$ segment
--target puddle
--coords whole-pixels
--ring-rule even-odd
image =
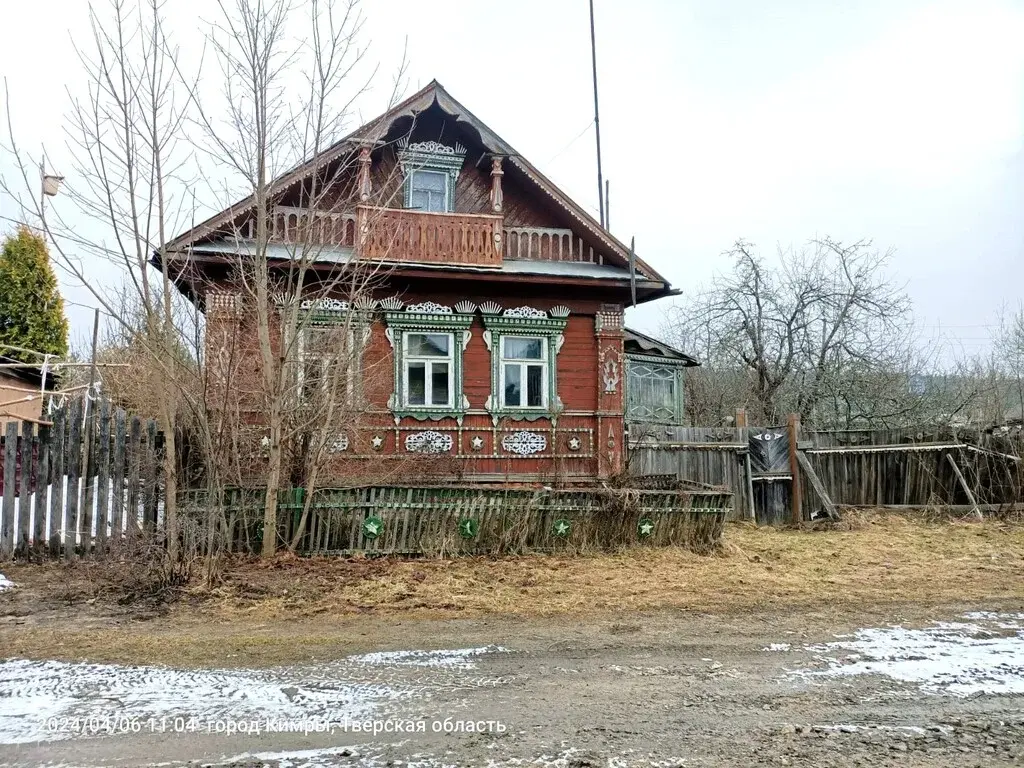
[[[0,661],[0,745],[93,736],[118,735],[141,731],[178,732],[194,723],[200,732],[208,730],[208,723],[237,723],[268,720],[336,724],[378,716],[387,705],[413,699],[429,699],[433,691],[498,685],[505,681],[473,673],[481,656],[504,650],[492,647],[436,651],[407,651],[357,656],[323,664],[255,670],[182,670],[169,668],[19,660]]]
[[[802,650],[814,653],[828,666],[824,669],[793,670],[793,674],[811,677],[841,677],[874,674],[917,685],[923,692],[959,696],[1024,694],[1024,614],[968,613],[958,622],[937,622],[923,629],[907,629],[899,626],[861,629],[849,636],[841,636],[834,642],[809,646]]]

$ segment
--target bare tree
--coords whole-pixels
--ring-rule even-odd
[[[777,265],[768,264],[749,243],[739,241],[727,254],[734,263],[731,271],[716,278],[709,288],[675,310],[668,331],[705,361],[702,369],[692,374],[689,394],[696,405],[720,412],[744,405],[752,408],[752,417],[770,423],[779,421],[786,412],[797,412],[807,421],[833,421],[838,418],[869,417],[880,408],[903,409],[905,398],[897,397],[886,404],[879,400],[879,392],[907,392],[915,344],[909,300],[903,288],[891,282],[885,272],[890,253],[877,251],[868,240],[848,245],[826,238],[812,241],[806,249],[780,251]]]
[[[161,0],[109,0],[100,7],[89,5],[91,35],[76,48],[85,78],[85,96],[73,98],[66,131],[74,168],[66,186],[77,215],[68,220],[57,207],[46,218],[34,177],[35,164],[18,148],[8,114],[8,135],[22,185],[19,190],[5,180],[2,187],[21,202],[26,213],[37,218],[51,243],[57,264],[91,292],[113,322],[129,333],[161,372],[150,382],[163,406],[157,414],[164,433],[165,518],[170,558],[177,558],[177,410],[179,384],[188,373],[179,369],[181,347],[175,320],[175,291],[166,272],[155,276],[150,267],[151,258],[162,262],[170,232],[187,219],[183,174],[189,163],[189,152],[182,136],[188,101],[178,89],[178,51],[165,35]],[[129,304],[140,311],[122,314],[126,290],[134,297]],[[81,221],[91,221],[95,229],[82,231]],[[110,281],[111,273],[124,279]]]
[[[366,91],[377,71],[373,68],[361,77],[365,49],[358,44],[363,21],[357,0],[314,0],[301,6],[292,0],[218,0],[219,15],[208,37],[223,75],[224,120],[202,106],[203,100],[196,98],[198,120],[209,142],[210,156],[222,162],[248,193],[239,217],[222,230],[238,247],[231,282],[251,316],[256,345],[258,391],[251,399],[259,408],[258,426],[265,431],[265,454],[260,476],[264,486],[263,553],[268,556],[278,549],[278,499],[281,488],[297,483],[308,490],[299,528],[287,544],[296,546],[308,519],[314,489],[338,429],[361,406],[352,373],[360,359],[365,327],[359,312],[379,274],[379,267],[356,259],[338,260],[326,271],[321,256],[327,244],[322,223],[335,213],[354,208],[358,191],[352,181],[356,158],[350,151],[321,162],[321,153],[338,142],[354,100]],[[348,309],[327,333],[317,326],[318,304],[343,295]],[[297,224],[286,237],[277,226],[280,202],[288,189],[299,198],[291,205]],[[302,163],[301,172],[286,183],[277,181],[286,169]],[[316,386],[310,386],[310,359],[319,367]],[[394,102],[402,80],[400,69],[390,101]]]

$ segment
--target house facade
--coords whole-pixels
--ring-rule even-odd
[[[390,465],[413,473],[423,457],[464,481],[489,483],[588,485],[624,471],[628,416],[663,423],[682,420],[682,368],[694,361],[650,338],[627,331],[623,321],[625,307],[674,294],[668,282],[604,228],[435,82],[275,183],[267,226],[266,260],[281,275],[294,269],[298,248],[316,247],[306,278],[312,290],[301,306],[298,371],[315,376],[318,350],[337,344],[351,346],[353,362],[343,397],[358,404],[338,426],[330,471],[349,480]],[[179,286],[206,312],[207,365],[228,355],[254,357],[253,329],[245,305],[237,265],[261,250],[251,200],[239,203],[173,241],[166,263]],[[627,378],[633,370],[644,382],[629,399]],[[365,280],[330,280],[359,268]],[[259,425],[259,403],[253,400],[251,423]]]

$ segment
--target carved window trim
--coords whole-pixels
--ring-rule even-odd
[[[558,307],[548,312],[526,307],[519,307],[505,310],[500,314],[484,312],[483,319],[485,328],[484,339],[491,353],[491,391],[485,405],[495,425],[503,418],[532,421],[546,417],[555,422],[564,407],[558,393],[558,373],[557,358],[563,344],[568,311],[565,307]],[[546,401],[542,407],[504,407],[503,402],[503,339],[510,336],[541,338],[545,340],[546,364]]]
[[[403,184],[403,206],[409,210],[412,206],[414,171],[423,171],[441,173],[445,175],[446,183],[446,212],[455,212],[455,187],[466,156],[466,149],[457,143],[453,148],[434,141],[413,143],[405,142],[399,149],[398,156],[404,179]]]
[[[298,311],[295,333],[295,391],[299,401],[305,403],[309,400],[305,388],[305,376],[310,359],[307,350],[311,334],[338,326],[346,326],[347,360],[343,361],[346,367],[343,403],[351,408],[363,405],[363,358],[369,340],[372,317],[371,311],[350,305],[348,301],[331,298],[329,299],[303,300]]]
[[[464,353],[471,337],[470,329],[475,315],[428,302],[401,309],[384,312],[386,327],[385,333],[393,349],[394,367],[394,388],[388,404],[397,425],[405,416],[421,420],[439,420],[453,417],[461,425],[470,403],[463,390]],[[452,349],[450,379],[450,406],[407,405],[405,368],[406,349],[405,340],[408,333],[441,333],[450,334],[452,338]]]

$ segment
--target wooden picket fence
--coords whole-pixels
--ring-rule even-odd
[[[8,422],[0,440],[0,559],[29,556],[73,557],[77,554],[103,553],[112,543],[139,532],[156,532],[162,523],[161,478],[157,422],[133,417],[104,400],[90,404],[76,399],[50,415],[50,423]]]
[[[402,486],[371,486],[317,489],[313,498],[307,523],[296,550],[311,554],[496,554],[607,549],[635,543],[681,546],[700,552],[713,551],[720,543],[724,520],[732,505],[732,494],[722,489],[689,489],[655,490],[594,488],[573,490],[505,488],[490,486],[449,485],[424,487]],[[258,552],[263,538],[263,491],[235,489],[226,494],[221,535],[225,550],[238,552]],[[304,498],[301,488],[282,492],[278,509],[278,542],[283,545],[291,541],[299,527]],[[211,507],[202,492],[179,496],[179,514],[185,527],[190,516],[201,527]],[[650,523],[650,530],[639,530],[640,522]],[[561,524],[569,528],[560,534]]]

